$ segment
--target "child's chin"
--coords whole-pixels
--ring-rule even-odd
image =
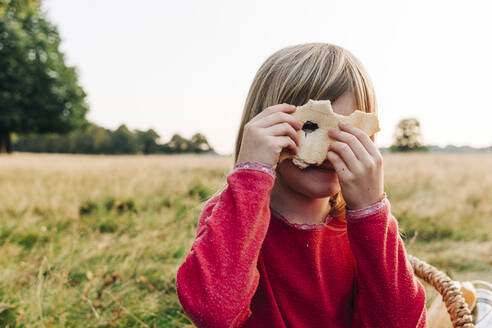
[[[313,198],[325,198],[330,197],[336,194],[340,189],[338,182],[338,179],[329,181],[323,180],[314,181],[309,185],[303,185],[299,191],[308,197]]]
[[[282,178],[283,182],[290,186],[290,188],[310,198],[323,198],[332,196],[337,193],[340,189],[338,177],[336,171],[326,170],[316,167],[309,167],[305,169],[300,169],[289,161],[284,161],[277,168],[279,174],[278,178]]]

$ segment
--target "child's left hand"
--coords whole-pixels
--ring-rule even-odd
[[[334,167],[337,173],[342,191],[343,197],[349,209],[354,210],[365,208],[381,200],[384,192],[383,171],[383,158],[376,146],[369,136],[359,129],[351,125],[339,122],[340,131],[332,129],[327,132],[330,138],[337,140],[330,145],[327,157]]]

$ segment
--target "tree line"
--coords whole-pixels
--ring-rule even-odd
[[[85,129],[78,129],[67,134],[34,134],[14,135],[13,142],[13,151],[28,152],[57,153],[107,154],[157,154],[162,153],[166,154],[185,153],[215,153],[214,149],[210,146],[205,136],[200,133],[196,133],[189,140],[175,133],[167,143],[160,143],[160,136],[152,128],[146,131],[136,130],[132,131],[123,124],[115,130],[106,129],[90,122]]]
[[[52,133],[48,134],[30,133],[31,134],[14,135],[13,150],[23,152],[60,153],[105,154],[167,154],[190,153],[209,153],[216,154],[204,135],[197,133],[193,135],[190,140],[175,133],[167,143],[160,143],[160,136],[152,129],[145,131],[137,130],[131,131],[123,124],[115,130],[106,129],[93,123],[87,123],[85,127],[74,130],[67,134]],[[411,152],[416,151],[425,152],[429,151],[428,146],[423,144],[419,121],[413,118],[400,120],[395,130],[394,141],[388,151],[393,152]]]

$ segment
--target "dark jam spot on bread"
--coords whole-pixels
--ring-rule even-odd
[[[307,136],[307,134],[312,132],[318,129],[319,128],[317,124],[310,121],[306,121],[302,127],[302,129],[305,133],[305,136]]]

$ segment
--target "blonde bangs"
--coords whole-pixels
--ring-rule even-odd
[[[344,50],[346,53],[348,64],[347,66],[349,70],[350,78],[352,84],[351,89],[354,93],[356,98],[358,109],[365,112],[372,113],[377,113],[377,107],[375,95],[374,88],[370,79],[368,75],[363,66],[358,59],[346,50]]]

